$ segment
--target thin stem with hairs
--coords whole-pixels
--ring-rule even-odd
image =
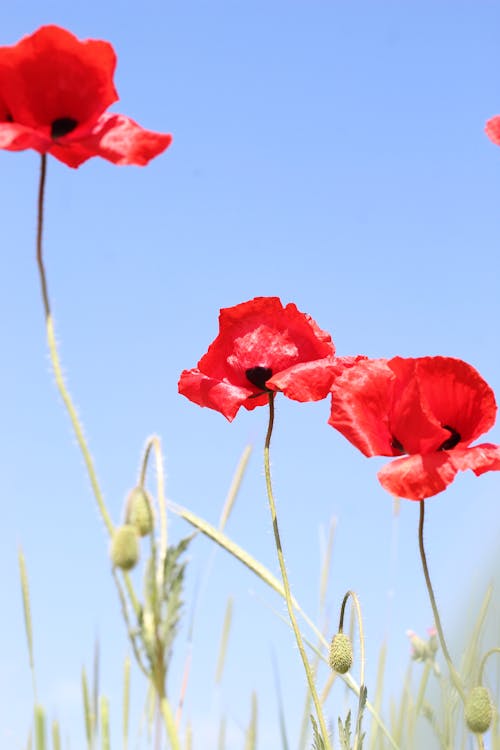
[[[421,499],[420,504],[419,526],[418,533],[420,555],[426,584],[440,643],[444,657],[447,663],[452,682],[464,703],[465,703],[465,693],[461,678],[454,666],[447,646],[437,605],[430,577],[424,545],[424,539],[425,501]]]
[[[294,606],[287,573],[281,542],[278,524],[276,507],[272,487],[270,467],[270,445],[274,422],[274,393],[269,393],[269,420],[264,449],[264,465],[267,493],[272,522],[274,537],[283,584],[284,594],[289,618],[303,664],[309,688],[315,708],[320,729],[325,748],[329,750],[331,745],[323,713],[322,705],[315,686],[313,673],[307,657],[302,637],[294,611]]]

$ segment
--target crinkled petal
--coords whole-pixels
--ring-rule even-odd
[[[278,297],[258,297],[230,308],[222,308],[219,317],[219,333],[197,365],[199,369],[206,374],[221,380],[227,380],[242,387],[250,385],[246,375],[247,370],[256,367],[268,368],[274,376],[300,364],[325,358],[330,360],[334,354],[334,346],[329,334],[321,330],[309,316],[300,312],[292,302],[284,307]]]
[[[464,470],[470,469],[478,476],[488,471],[500,471],[500,446],[487,443],[464,449],[455,449],[448,452],[451,461],[457,470]]]
[[[159,133],[144,129],[131,119],[123,115],[106,113],[100,117],[90,135],[73,141],[69,137],[63,144],[61,140],[52,147],[49,152],[61,161],[72,167],[76,167],[93,156],[99,156],[108,160],[117,165],[131,165],[144,166],[153,158],[168,148],[172,141],[172,135]]]
[[[37,129],[46,129],[48,134],[52,123],[61,118],[72,118],[80,125],[88,124],[93,125],[99,117],[118,97],[113,81],[116,59],[112,45],[107,42],[98,40],[79,40],[71,32],[54,25],[42,27],[13,46],[0,47],[0,95],[13,121]]]
[[[418,454],[394,460],[382,468],[377,475],[382,486],[394,496],[417,501],[423,500],[444,490],[454,479],[458,470],[454,464],[449,452],[442,451],[424,455]]]
[[[467,445],[489,430],[495,422],[497,408],[493,391],[476,369],[466,362],[456,358],[436,356],[415,359],[415,377],[418,383],[423,407],[433,415],[440,425],[447,425],[455,430],[460,436],[460,443]]]
[[[48,151],[52,144],[52,140],[41,133],[28,127],[16,123],[0,122],[0,149],[4,149],[14,151],[18,151],[32,148],[36,150],[40,153],[44,153]]]
[[[488,120],[486,124],[485,129],[486,134],[495,145],[500,145],[500,116],[495,116]]]
[[[389,421],[395,377],[385,359],[366,359],[345,370],[334,382],[332,388],[331,414],[328,421],[331,426],[338,430],[354,445],[367,456],[383,455],[388,456],[400,455],[401,451],[394,444],[393,436],[389,425]]]
[[[262,399],[248,399],[252,395],[252,391],[206,376],[196,368],[183,371],[178,384],[179,393],[195,403],[203,407],[208,407],[220,412],[231,422],[237,413],[241,405],[245,405],[247,409],[251,409],[258,405],[259,400],[262,404]],[[267,402],[267,396],[264,397]]]
[[[429,405],[425,396],[427,385],[426,375],[420,376],[419,365],[422,360],[432,360],[436,358],[424,358],[420,359],[396,357],[388,361],[388,366],[393,372],[396,377],[394,385],[393,400],[390,418],[390,428],[393,435],[403,447],[405,452],[409,454],[429,453],[437,450],[450,435],[449,430],[445,429],[443,425],[448,423],[438,419]],[[435,380],[430,367],[429,379]]]
[[[269,388],[283,392],[289,398],[301,402],[315,401],[323,399],[328,395],[334,376],[333,361],[325,359],[302,363],[298,364],[278,373],[268,380],[266,384]]]

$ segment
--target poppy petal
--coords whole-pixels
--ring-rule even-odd
[[[87,123],[94,124],[98,118],[118,97],[113,81],[116,64],[116,56],[111,44],[98,40],[81,41],[69,31],[54,25],[42,27],[13,46],[0,47],[0,91],[5,104],[14,121],[36,129],[44,128],[48,134],[51,123],[62,118],[72,118],[80,125]]]
[[[417,501],[421,501],[442,491],[453,481],[458,470],[451,459],[449,453],[444,451],[423,455],[418,454],[394,460],[382,468],[377,475],[382,486],[394,496]]]
[[[99,156],[118,165],[131,165],[144,166],[153,158],[168,148],[172,141],[172,135],[159,133],[144,129],[131,119],[123,115],[107,113],[101,116],[90,134],[75,141],[68,139],[65,143],[59,142],[50,149],[51,154],[69,166],[76,167],[89,158]]]
[[[500,146],[500,116],[495,116],[488,120],[486,124],[485,129],[486,134],[493,143]]]
[[[178,386],[179,393],[195,403],[203,407],[208,407],[220,412],[231,422],[244,402],[248,401],[247,410],[259,405],[258,400],[262,403],[262,399],[248,399],[252,394],[251,390],[243,388],[206,376],[196,368],[191,370],[184,370],[181,375]],[[265,402],[267,402],[267,396],[264,396]]]
[[[4,122],[0,122],[0,149],[14,151],[18,151],[32,148],[42,153],[48,151],[52,144],[52,140],[41,133],[33,129],[17,123]]]
[[[404,447],[404,451],[409,454],[421,453],[425,454],[437,450],[449,436],[450,432],[443,427],[444,423],[437,419],[433,412],[429,407],[423,393],[426,383],[424,378],[419,377],[419,359],[396,357],[388,361],[388,365],[396,377],[393,394],[393,400],[390,423],[392,433]],[[436,358],[426,358],[432,360]]]
[[[464,471],[470,469],[478,476],[488,471],[500,471],[500,446],[487,443],[471,447],[464,450],[456,449],[448,452],[449,457],[456,469]]]
[[[429,411],[440,425],[446,425],[460,435],[460,444],[466,445],[489,430],[495,422],[497,408],[493,391],[475,368],[460,359],[436,356],[437,357],[423,357],[415,360],[415,379],[419,385],[422,407]]]
[[[289,398],[301,402],[322,400],[328,395],[334,376],[333,359],[329,361],[325,359],[302,363],[298,364],[280,372],[267,381],[267,386],[272,389],[281,391]]]
[[[387,456],[401,455],[401,450],[394,446],[394,438],[389,425],[389,416],[392,405],[392,400],[395,377],[385,359],[363,360],[348,369],[335,380],[331,390],[331,413],[328,423],[340,432],[366,456],[382,455]]]

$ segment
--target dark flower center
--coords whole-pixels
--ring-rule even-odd
[[[393,449],[398,451],[403,454],[405,453],[405,450],[403,446],[399,440],[394,436],[392,436],[391,445]]]
[[[51,127],[51,137],[55,139],[59,138],[68,134],[74,130],[77,127],[78,123],[75,119],[68,117],[64,117],[56,119],[52,122]]]
[[[5,116],[5,122],[13,122],[13,118],[11,114],[8,111]]]
[[[245,371],[246,378],[255,386],[261,390],[264,391],[268,390],[265,385],[272,375],[272,369],[267,367],[259,366],[254,367],[250,368]]]
[[[442,443],[438,449],[439,451],[448,450],[452,450],[459,443],[461,439],[461,434],[452,427],[448,425],[443,425],[443,428],[447,430],[451,433],[449,437]]]

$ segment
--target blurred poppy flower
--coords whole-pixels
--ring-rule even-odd
[[[69,31],[52,25],[42,27],[13,46],[0,46],[0,148],[15,151],[32,148],[42,154],[49,153],[71,167],[77,167],[92,156],[100,156],[116,164],[133,164],[142,166],[169,147],[172,136],[145,130],[127,116],[104,111],[119,98],[112,81],[117,59],[113,48],[108,42],[93,40],[80,41]]]
[[[500,116],[497,115],[488,120],[485,127],[485,131],[490,140],[496,145],[500,145]]]
[[[231,422],[242,405],[248,410],[268,403],[269,392],[281,391],[290,398],[302,402],[319,400],[326,397],[335,375],[354,362],[357,358],[335,358],[335,349],[330,335],[320,329],[310,316],[299,311],[293,302],[283,307],[278,297],[259,297],[220,311],[219,322],[219,334],[200,361],[197,368],[183,371],[179,383],[179,392],[200,406],[206,406],[222,413]]]
[[[489,443],[469,447],[470,443],[494,426],[497,409],[493,391],[474,368],[461,360],[446,357],[396,358],[390,360],[380,359],[362,361],[343,373],[332,385],[332,404],[329,422],[367,456],[406,456],[388,464],[377,474],[382,486],[394,495],[414,500],[422,500],[443,491],[453,480],[459,470],[472,469],[476,475],[492,470],[500,470],[500,447]]]

